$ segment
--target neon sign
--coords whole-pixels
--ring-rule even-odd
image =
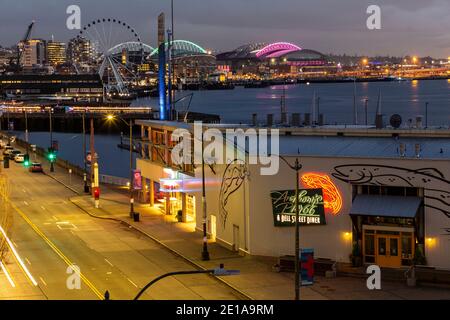
[[[315,173],[306,173],[301,176],[301,180],[304,186],[308,188],[319,188],[323,189],[325,208],[330,214],[337,215],[340,211],[343,204],[341,193],[331,179],[327,174]]]

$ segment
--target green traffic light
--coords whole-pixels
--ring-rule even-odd
[[[25,167],[28,167],[29,166],[29,162],[27,161],[25,161],[24,164]]]

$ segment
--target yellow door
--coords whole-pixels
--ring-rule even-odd
[[[384,267],[391,267],[395,268],[401,266],[400,243],[400,236],[382,235],[377,235],[377,251],[376,249],[377,256],[377,265]]]

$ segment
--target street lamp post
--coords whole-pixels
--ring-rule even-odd
[[[29,155],[29,147],[28,127],[27,111],[28,110],[24,109],[25,123],[25,134],[26,148],[26,152],[27,158]]]
[[[294,165],[290,164],[283,156],[279,156],[292,170],[296,171],[296,189],[295,193],[296,197],[295,206],[296,219],[295,220],[295,300],[300,300],[300,279],[301,277],[299,265],[300,260],[299,229],[299,218],[300,214],[299,203],[299,172],[302,168],[298,158],[296,158]]]
[[[425,105],[425,127],[427,130],[428,126],[428,108],[429,102],[426,102]]]
[[[84,191],[85,193],[89,193],[89,187],[87,183],[87,168],[86,149],[86,127],[85,123],[86,111],[85,109],[82,115],[83,138],[83,154],[84,172],[83,176],[84,184]],[[91,154],[91,158],[92,160],[92,156]]]
[[[206,196],[205,175],[205,171],[204,150],[204,136],[203,127],[202,129],[202,137],[201,135],[202,143],[202,197],[203,219],[203,240],[202,261],[206,261],[210,260],[207,243],[207,209]]]
[[[51,106],[49,109],[49,120],[50,138],[50,149],[53,153],[53,131],[52,118],[52,114],[53,110]],[[53,159],[50,159],[50,172],[54,172],[54,168]]]
[[[129,183],[130,197],[130,218],[134,218],[134,195],[133,174],[133,156],[132,158],[133,150],[133,121],[131,118],[129,122],[125,121],[122,117],[114,115],[108,115],[107,118],[108,121],[113,121],[116,117],[126,124],[129,128],[129,146],[130,150],[129,155],[129,161],[130,179]]]

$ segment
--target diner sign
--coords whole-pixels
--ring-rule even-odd
[[[299,204],[299,221],[300,225],[326,225],[325,217],[323,193],[322,189],[300,189],[298,194]],[[274,220],[274,225],[277,227],[284,227],[295,226],[296,220],[296,190],[285,190],[283,191],[275,191],[271,192],[272,205]]]

